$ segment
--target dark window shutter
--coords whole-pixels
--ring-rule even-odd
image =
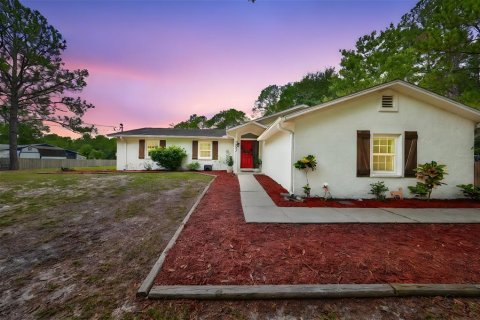
[[[404,177],[416,177],[414,169],[416,169],[417,165],[417,147],[418,135],[416,131],[405,131],[404,166]]]
[[[192,159],[198,159],[198,141],[192,141]]]
[[[166,140],[160,140],[160,146],[161,148],[165,148],[166,146]]]
[[[218,141],[213,141],[212,144],[212,159],[214,160],[218,160]]]
[[[140,139],[139,142],[139,159],[144,159],[145,157],[145,141],[144,139]]]
[[[359,130],[357,133],[357,177],[370,177],[370,131],[363,131]]]

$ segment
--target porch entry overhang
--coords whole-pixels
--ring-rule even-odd
[[[262,147],[257,140],[260,135],[265,131],[266,127],[260,124],[254,122],[250,122],[227,130],[227,135],[234,139],[234,172],[239,172],[243,170],[249,171],[255,169],[258,165],[258,160],[261,159]]]

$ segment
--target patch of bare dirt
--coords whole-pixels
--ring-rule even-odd
[[[36,197],[57,194],[59,198],[82,194],[81,202],[58,201],[40,209],[20,222],[2,228],[0,235],[0,319],[62,318],[75,316],[83,319],[118,316],[136,311],[136,290],[196,198],[208,181],[204,180],[174,179],[162,180],[159,175],[151,177],[144,185],[138,183],[131,187],[137,176],[133,175],[83,175],[81,180],[60,186],[54,182],[40,185],[34,190],[23,193],[19,191],[18,197]]]

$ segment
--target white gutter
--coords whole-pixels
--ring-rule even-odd
[[[189,139],[208,140],[226,140],[230,139],[230,137],[226,135],[222,136],[184,136],[162,135],[122,135],[118,135],[110,136],[108,137],[117,138],[154,138],[159,139],[157,138],[168,139]]]
[[[294,131],[293,131],[282,126],[284,122],[285,118],[281,117],[279,122],[277,123],[277,127],[279,130],[290,134],[291,155],[290,160],[290,174],[291,176],[289,192],[291,194],[293,194],[294,178],[293,163],[294,165],[294,150],[295,152],[294,145]]]

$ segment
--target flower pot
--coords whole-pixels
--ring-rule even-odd
[[[233,171],[233,167],[227,167],[227,171],[226,169],[227,173],[232,173]]]

